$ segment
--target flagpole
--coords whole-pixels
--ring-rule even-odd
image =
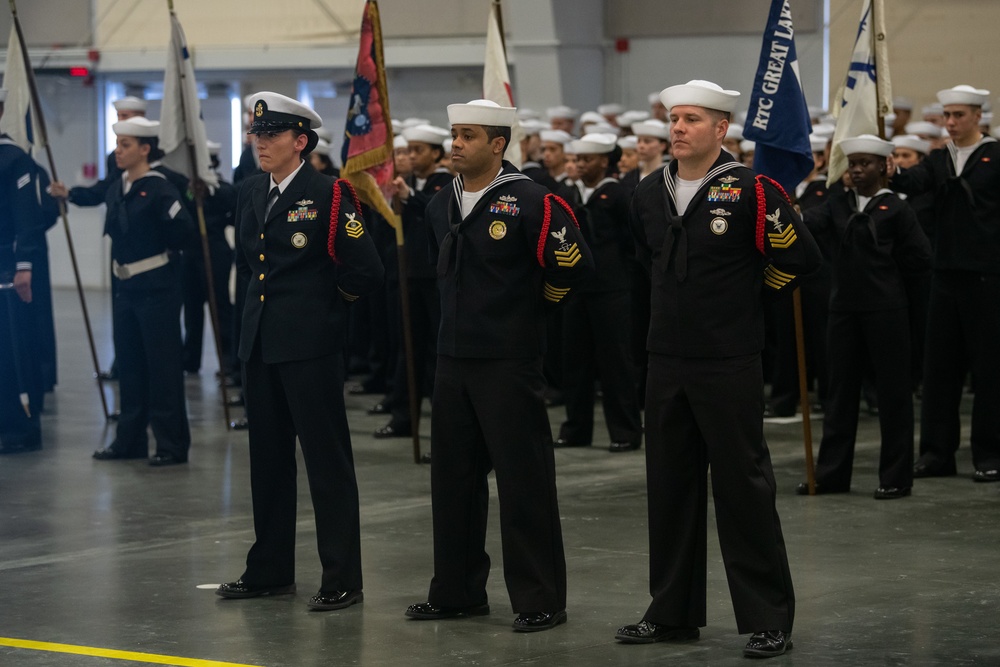
[[[108,408],[89,316],[68,220],[66,201],[59,197],[58,202],[79,299],[81,307],[96,380],[106,421],[112,419]],[[12,18],[19,41],[28,84],[32,107],[37,117],[39,134],[44,145],[52,181],[59,181],[47,134],[44,116],[26,43],[17,12],[16,0],[9,0]]]
[[[224,363],[213,277],[204,211],[204,183],[198,178],[195,148],[190,138],[190,134],[186,132],[185,139],[188,149],[191,168],[190,181],[195,200],[205,275],[206,287],[213,337],[219,369],[219,385],[221,389],[224,417],[227,431],[232,428],[226,378],[226,368]],[[173,0],[168,0],[169,15],[176,19]],[[184,100],[184,85],[179,85],[182,108],[186,108]],[[178,74],[182,79],[185,75],[183,68],[179,68]]]
[[[877,32],[877,27],[879,23],[876,16],[876,8],[877,4],[876,0],[869,0],[871,8],[872,25],[871,34],[871,51],[873,60],[875,64],[875,73],[874,82],[875,88],[876,116],[876,125],[879,138],[886,140],[886,134],[884,124],[884,115],[881,102],[880,88],[879,81],[882,75],[878,70],[878,65],[879,61],[878,56],[877,42],[880,36]],[[883,180],[883,185],[887,184],[888,175]],[[880,35],[883,39],[885,35]]]

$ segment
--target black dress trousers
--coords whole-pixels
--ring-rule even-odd
[[[759,354],[717,359],[674,357],[650,352],[646,407],[647,425],[646,450],[650,553],[650,592],[653,599],[643,618],[658,624],[693,627],[706,625],[706,525],[708,480],[705,468],[710,468],[719,539],[739,632],[743,634],[768,630],[792,631],[794,596],[780,523],[775,506],[775,482],[763,431],[762,368]]]
[[[487,603],[486,585],[491,563],[485,548],[488,502],[488,474],[495,468],[498,490],[505,581],[514,613],[553,612],[566,609],[566,570],[555,483],[555,466],[547,413],[543,400],[545,385],[540,358],[512,359],[463,359],[439,355],[433,401],[432,440],[435,447],[431,465],[435,562],[428,600],[440,607],[466,607]]]
[[[270,364],[263,363],[259,338],[244,366],[244,392],[249,429],[251,484],[256,541],[248,553],[246,570],[241,579],[254,587],[280,586],[295,582],[296,433],[302,449],[315,516],[319,555],[323,570],[321,590],[325,592],[362,590],[362,581],[358,490],[343,392],[344,382],[343,354],[339,351],[324,357]]]

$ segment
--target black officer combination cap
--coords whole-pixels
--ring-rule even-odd
[[[322,126],[322,119],[314,110],[296,100],[277,93],[263,91],[250,96],[252,103],[253,122],[248,131],[249,134],[280,132],[287,130],[297,130],[305,133],[309,140],[303,154],[311,152],[315,147],[319,138],[315,130]]]

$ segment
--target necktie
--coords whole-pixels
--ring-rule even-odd
[[[266,220],[269,214],[271,209],[279,197],[280,193],[278,186],[273,187],[269,193],[267,203],[265,210],[265,214],[264,219]]]

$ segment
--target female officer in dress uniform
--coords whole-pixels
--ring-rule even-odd
[[[116,277],[114,307],[114,343],[119,366],[121,412],[115,440],[106,448],[95,451],[93,457],[99,460],[145,458],[148,454],[147,426],[151,426],[156,440],[156,453],[148,460],[151,466],[166,466],[187,462],[190,434],[184,395],[180,328],[181,278],[178,251],[196,244],[195,226],[176,189],[162,173],[150,169],[150,163],[162,156],[157,144],[159,123],[139,116],[115,123],[112,130],[117,134],[116,163],[123,172],[122,178],[112,183],[106,195],[107,214],[104,232],[112,239],[113,271]],[[63,183],[52,183],[52,195],[66,198],[68,192]]]

